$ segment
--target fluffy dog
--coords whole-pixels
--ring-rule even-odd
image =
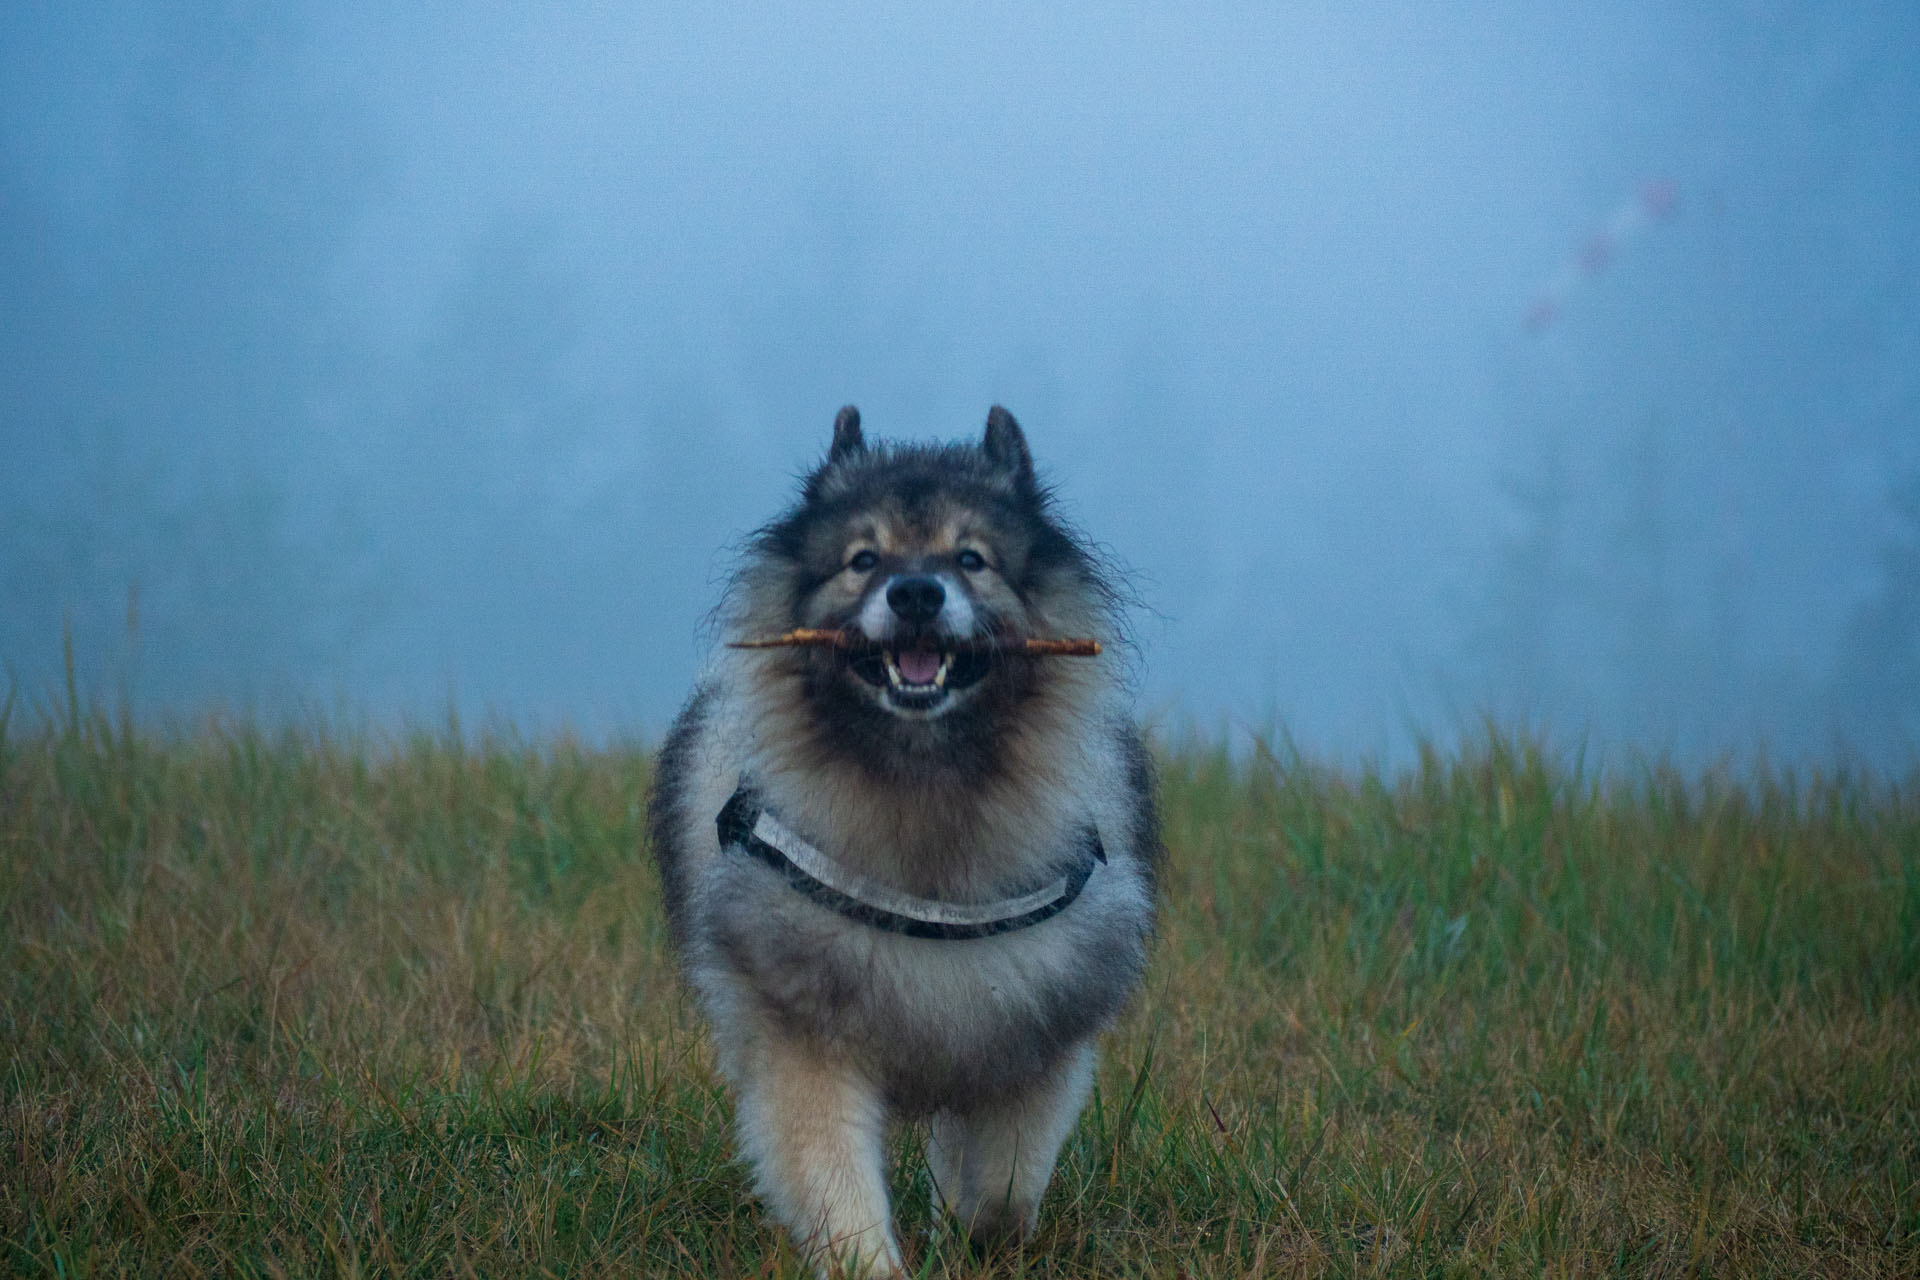
[[[995,406],[978,445],[868,445],[853,407],[840,411],[826,459],[805,478],[797,503],[754,535],[718,615],[727,639],[740,642],[804,627],[839,633],[838,647],[724,649],[676,721],[659,759],[649,822],[675,944],[737,1101],[738,1141],[764,1202],[820,1270],[896,1276],[903,1260],[890,1224],[882,1144],[889,1121],[925,1119],[936,1203],[982,1242],[1030,1233],[1046,1181],[1091,1087],[1095,1040],[1139,981],[1152,928],[1159,845],[1149,760],[1112,667],[1123,598],[1094,550],[1056,515],[1014,417]],[[1106,641],[1107,657],[1041,657],[1015,652],[1023,639],[1072,636]]]

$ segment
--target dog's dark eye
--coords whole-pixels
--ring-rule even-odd
[[[982,570],[986,567],[986,561],[980,553],[971,549],[960,551],[956,558],[957,563],[961,569],[971,572]]]
[[[878,561],[877,553],[872,550],[868,549],[857,553],[848,561],[848,568],[857,572],[865,572],[874,568]]]

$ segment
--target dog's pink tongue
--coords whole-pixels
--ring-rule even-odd
[[[940,665],[940,654],[915,650],[902,652],[898,656],[897,664],[903,680],[915,684],[930,684],[936,679]]]

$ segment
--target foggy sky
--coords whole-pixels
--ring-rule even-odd
[[[537,7],[11,3],[0,20],[0,659],[29,698],[56,689],[65,617],[86,679],[154,714],[344,706],[377,718],[497,715],[529,728],[658,734],[710,643],[702,625],[739,538],[784,503],[844,402],[860,404],[871,436],[971,437],[995,401],[1014,410],[1071,515],[1137,572],[1143,706],[1173,727],[1281,726],[1311,752],[1397,755],[1416,732],[1448,739],[1484,712],[1606,747],[1911,764],[1920,738],[1920,16],[1910,4],[1506,6],[998,6],[918,12],[876,5]],[[1622,238],[1603,271],[1568,274],[1592,236],[1655,181],[1678,193],[1673,213]],[[1558,288],[1558,314],[1529,331],[1529,305]]]

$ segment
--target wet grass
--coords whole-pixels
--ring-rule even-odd
[[[1915,1275],[1920,1257],[1920,779],[1687,777],[1655,766],[1603,774],[1492,734],[1477,747],[1387,776],[1283,756],[1184,748],[1162,759],[1170,870],[1164,927],[1146,990],[1108,1042],[1098,1098],[1071,1141],[1028,1249],[981,1264],[930,1238],[918,1134],[898,1136],[895,1187],[908,1250],[926,1275]],[[212,721],[171,735],[143,733],[78,704],[0,735],[0,1267],[24,1275],[802,1274],[729,1158],[728,1105],[669,964],[642,828],[646,752],[445,732],[393,739]]]

